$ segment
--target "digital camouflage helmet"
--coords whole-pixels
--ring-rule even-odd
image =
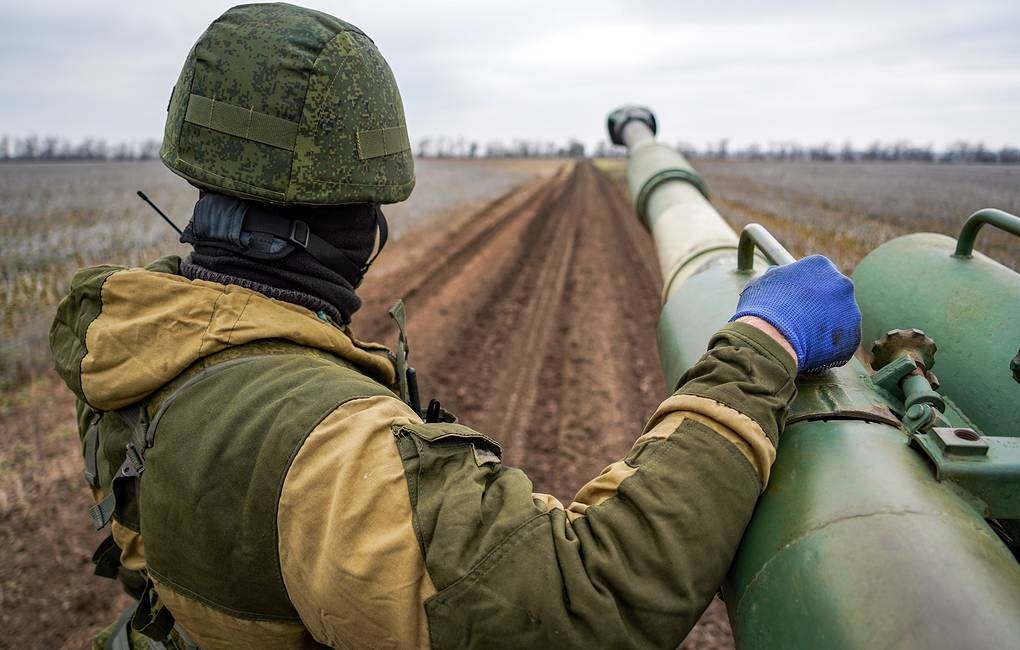
[[[371,39],[356,27],[323,13],[282,3],[241,5],[230,9],[209,26],[190,51],[171,97],[160,156],[167,167],[196,185],[240,198],[284,205],[333,205],[353,203],[393,203],[407,199],[414,185],[414,170],[401,99],[391,70]]]

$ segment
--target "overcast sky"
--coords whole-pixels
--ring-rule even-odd
[[[658,114],[663,139],[704,145],[728,136],[732,146],[788,140],[862,144],[903,138],[939,147],[960,138],[994,147],[1020,144],[1020,1],[810,2],[631,2],[599,0],[580,2],[404,2],[354,0],[346,2],[312,1],[307,4],[354,23],[373,38],[393,68],[402,91],[412,140],[443,135],[478,140],[523,138],[562,141],[573,136],[591,145],[604,137],[604,114],[619,103],[644,102]],[[147,2],[0,0],[0,133],[135,140],[161,137],[167,99],[187,52],[202,30],[232,3],[213,1]]]

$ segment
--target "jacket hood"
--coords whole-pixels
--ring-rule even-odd
[[[74,275],[69,293],[61,302],[50,331],[50,345],[57,371],[74,394],[94,408],[105,412],[121,408],[146,398],[199,359],[230,347],[266,339],[284,340],[329,352],[353,364],[386,387],[393,385],[396,373],[382,346],[358,343],[344,331],[302,307],[273,299],[241,287],[188,279],[179,275],[180,257],[165,257],[142,269],[106,265],[82,269]]]

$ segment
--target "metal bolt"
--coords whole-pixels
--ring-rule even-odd
[[[908,356],[925,371],[930,370],[934,364],[934,359],[937,348],[935,342],[922,331],[917,329],[892,329],[879,339],[873,343],[871,365],[876,370],[886,366],[899,356]]]
[[[911,420],[918,420],[924,416],[925,410],[923,404],[914,404],[905,412],[905,417]]]

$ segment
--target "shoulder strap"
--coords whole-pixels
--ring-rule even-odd
[[[406,309],[402,300],[397,300],[390,309],[388,313],[397,325],[399,334],[394,363],[398,382],[400,389],[400,398],[414,410],[418,415],[422,415],[421,403],[415,368],[409,366],[407,360],[410,353],[406,332]]]

